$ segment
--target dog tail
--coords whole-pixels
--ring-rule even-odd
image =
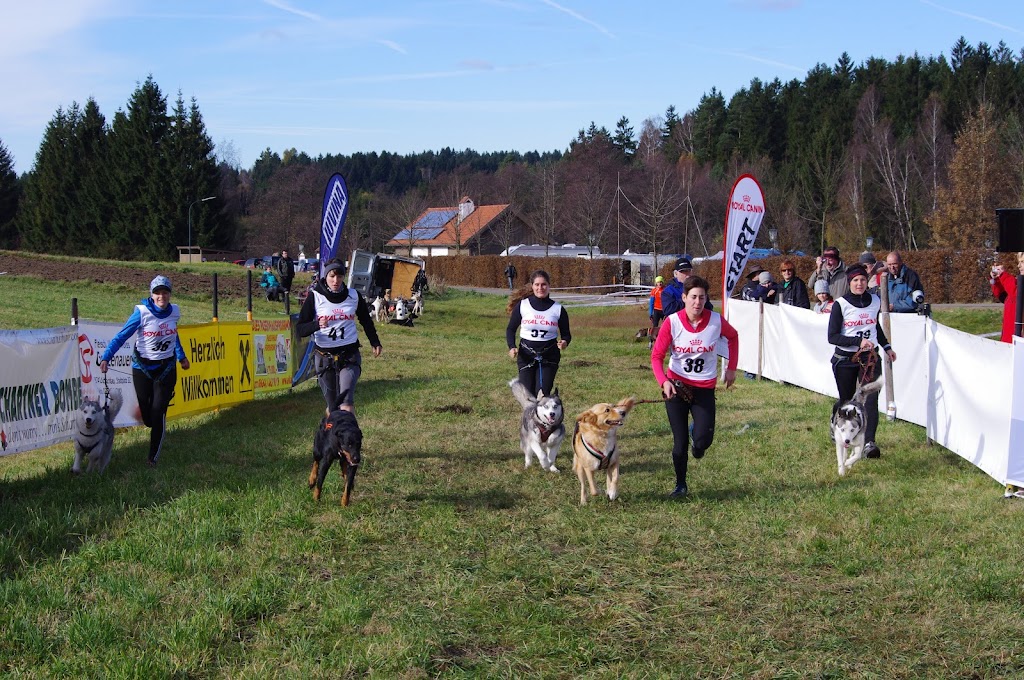
[[[107,401],[107,410],[110,422],[113,423],[122,407],[123,403],[123,397],[120,389],[115,389],[110,392],[109,398]]]
[[[536,398],[528,392],[523,384],[517,379],[512,379],[508,384],[511,389],[516,399],[524,409],[528,407],[532,404],[536,403]]]
[[[880,391],[884,383],[884,376],[880,373],[877,379],[871,382],[858,385],[852,400],[857,401],[862,400],[871,394],[875,393]]]

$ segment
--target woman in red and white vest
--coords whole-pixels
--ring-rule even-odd
[[[560,360],[560,351],[566,348],[571,341],[568,312],[549,297],[550,275],[542,270],[537,270],[530,275],[531,289],[512,297],[506,310],[510,317],[506,332],[506,339],[510,357],[516,358],[519,371],[518,379],[532,396],[540,390],[546,395],[551,395]],[[521,343],[516,347],[515,334],[518,329]]]
[[[732,386],[735,380],[739,348],[738,333],[720,314],[705,308],[708,296],[709,283],[701,277],[692,276],[683,281],[683,309],[669,316],[662,325],[651,353],[651,366],[665,398],[666,410],[673,434],[673,448],[672,455],[677,485],[669,497],[682,498],[688,494],[686,479],[689,442],[689,421],[692,414],[693,457],[700,460],[713,442],[715,423],[715,389],[718,377],[718,345],[724,337],[728,347],[728,363],[723,377],[726,387]],[[669,359],[668,372],[663,366],[667,355]]]

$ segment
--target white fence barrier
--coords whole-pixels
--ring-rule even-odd
[[[1024,343],[1005,344],[953,330],[925,317],[911,314],[892,314],[890,342],[897,355],[892,376],[896,417],[925,427],[930,439],[963,457],[1001,483],[1024,485]],[[837,393],[829,360],[835,348],[827,342],[828,316],[787,305],[763,305],[763,337],[759,337],[759,303],[730,299],[726,316],[741,335],[739,369],[756,373],[760,357],[763,377],[783,381],[835,398]],[[879,400],[879,411],[886,413],[885,397]]]

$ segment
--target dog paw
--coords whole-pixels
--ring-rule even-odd
[[[848,469],[848,468],[844,466],[840,466],[838,469],[838,475],[842,477],[843,475],[844,477],[846,473]]]
[[[546,469],[550,472],[554,473],[558,473],[561,471],[557,468],[553,464]]]

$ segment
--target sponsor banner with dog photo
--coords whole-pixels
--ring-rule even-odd
[[[254,392],[255,349],[251,322],[226,322],[178,327],[179,336],[186,356],[191,364],[189,370],[178,368],[175,394],[168,410],[168,417],[177,417],[253,400]]]
[[[290,321],[286,319],[274,319],[272,320],[253,320],[252,325],[255,356],[255,372],[254,385],[256,394],[259,394],[288,389],[292,386],[292,334]]]
[[[33,330],[0,330],[0,455],[13,454],[47,446],[70,440],[81,400],[81,393],[77,354],[77,329],[71,326],[57,328]]]
[[[143,425],[133,382],[132,369],[132,356],[135,343],[133,338],[123,344],[109,362],[106,376],[99,371],[99,360],[114,337],[122,329],[122,324],[82,320],[78,327],[77,344],[78,366],[81,378],[81,394],[83,399],[95,400],[106,406],[109,394],[119,389],[122,399],[122,405],[114,420],[115,428]]]

